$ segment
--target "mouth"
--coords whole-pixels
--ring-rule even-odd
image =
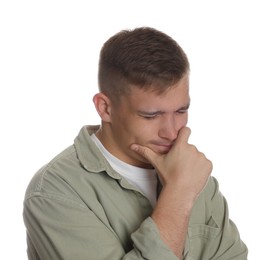
[[[164,154],[168,153],[171,149],[173,145],[174,144],[168,144],[156,143],[154,144],[153,145],[153,150],[158,153],[163,154]]]

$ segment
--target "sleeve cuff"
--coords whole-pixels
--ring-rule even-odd
[[[163,241],[161,238],[159,231],[155,223],[151,217],[149,217],[143,221],[138,230],[135,231],[131,236],[135,249],[139,251],[142,257],[146,259],[173,260],[177,260],[178,258]]]

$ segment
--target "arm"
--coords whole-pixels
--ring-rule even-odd
[[[43,260],[50,259],[112,259],[112,253],[115,259],[120,259],[124,251],[119,241],[109,228],[101,222],[93,212],[76,202],[71,201],[64,197],[51,196],[50,194],[37,194],[37,195],[25,200],[23,214],[25,223],[27,230],[27,239],[29,260],[34,260],[39,259]],[[33,258],[29,256],[38,254],[40,258]],[[106,248],[116,248],[116,250],[106,250]]]
[[[188,144],[188,140],[190,133],[190,128],[182,128],[178,137],[173,147],[167,154],[163,155],[158,154],[147,148],[137,145],[133,145],[132,149],[148,160],[156,169],[163,186],[155,208],[152,214],[152,217],[156,224],[163,240],[179,259],[183,253],[190,216],[194,203],[196,199],[205,186],[212,169],[212,165],[210,161],[192,145]]]
[[[133,242],[133,248],[126,250],[121,240],[109,224],[99,213],[102,210],[99,204],[99,209],[93,211],[78,201],[70,199],[67,197],[50,193],[42,192],[35,192],[24,201],[24,219],[27,230],[27,236],[29,260],[68,259],[96,260],[111,259],[117,260],[122,259],[126,260],[135,259],[158,259],[175,260],[176,258],[166,245],[161,240],[157,227],[150,217],[145,219],[138,228],[131,234],[127,234],[126,240],[128,238],[131,245],[130,235]],[[90,198],[94,200],[92,193]]]
[[[217,181],[214,177],[211,177],[205,190],[206,191],[202,198],[205,202],[203,203],[208,205],[210,209],[210,213],[208,226],[213,227],[217,229],[216,235],[213,236],[213,239],[210,239],[211,244],[209,252],[209,259],[225,259],[246,260],[247,258],[248,251],[246,246],[241,239],[237,228],[233,221],[229,218],[229,214],[227,202],[225,198],[222,194],[219,189],[219,185]],[[193,214],[198,214],[200,205],[201,204],[195,206]]]

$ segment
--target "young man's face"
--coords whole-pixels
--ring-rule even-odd
[[[188,110],[190,102],[189,93],[189,84],[188,77],[184,77],[177,84],[161,95],[151,91],[144,91],[134,87],[130,95],[122,96],[120,100],[120,104],[111,108],[110,136],[106,139],[104,144],[109,151],[115,156],[125,162],[140,167],[150,167],[149,163],[143,158],[130,149],[131,144],[136,143],[147,147],[158,153],[163,154],[169,152],[178,135],[180,129],[186,126],[188,118]]]

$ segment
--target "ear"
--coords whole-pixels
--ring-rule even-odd
[[[104,122],[111,122],[111,102],[109,98],[105,95],[102,93],[98,93],[93,97],[93,101],[96,109],[99,115]]]

